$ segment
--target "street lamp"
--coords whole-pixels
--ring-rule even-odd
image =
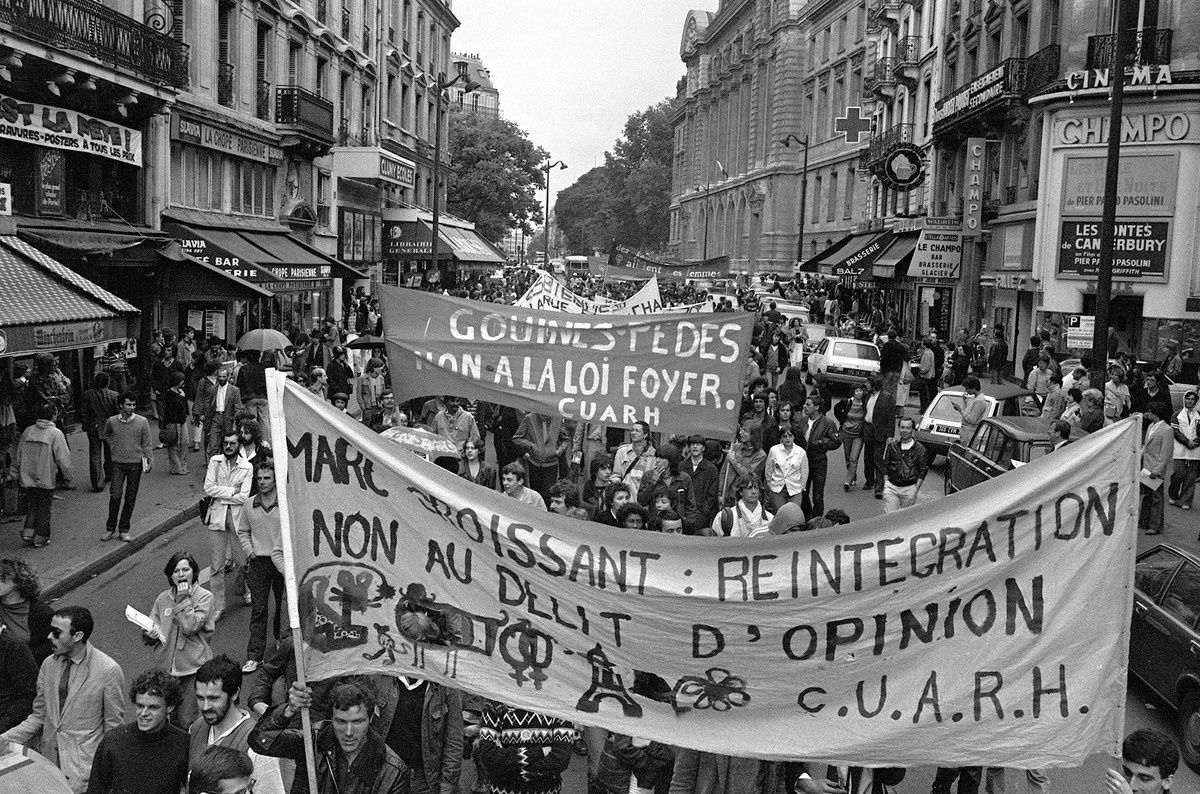
[[[442,150],[442,127],[443,121],[442,100],[444,92],[461,80],[464,81],[462,88],[463,94],[473,92],[480,85],[469,78],[465,72],[461,72],[448,82],[444,73],[439,74],[436,84],[435,129],[433,194],[432,211],[432,240],[431,247],[432,267],[437,269],[440,250],[440,207]]]
[[[802,140],[794,134],[788,134],[781,142],[784,147],[790,147],[792,141],[803,148],[803,157],[799,220],[799,236],[797,246],[797,268],[804,261],[803,250],[805,226],[807,177],[809,149],[809,139],[806,135]]]
[[[544,258],[543,267],[549,272],[553,272],[550,268],[550,258],[549,256],[550,244],[550,172],[554,169],[564,170],[568,167],[564,162],[560,160],[551,163],[547,157],[547,163],[540,167],[545,176],[546,206],[544,252]]]

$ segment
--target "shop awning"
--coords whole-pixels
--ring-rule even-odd
[[[159,250],[160,257],[172,263],[172,269],[176,277],[173,281],[174,288],[178,288],[180,283],[186,279],[189,283],[189,288],[186,293],[188,298],[199,299],[202,295],[205,299],[220,298],[235,300],[273,297],[271,292],[251,282],[233,275],[217,266],[201,260],[184,252],[180,243],[173,240]],[[180,271],[185,269],[190,270],[186,277]],[[201,282],[196,284],[190,282]]]
[[[831,268],[832,274],[836,276],[858,276],[870,270],[874,262],[888,245],[894,235],[891,231],[855,235],[839,250],[824,258],[822,264],[828,264]]]
[[[366,274],[309,245],[292,234],[285,228],[268,222],[248,221],[241,223],[226,222],[234,220],[192,211],[172,210],[164,214],[164,228],[179,236],[186,253],[203,261],[215,264],[233,276],[256,283],[277,285],[282,282],[323,280],[333,278],[366,279]]]
[[[874,278],[895,278],[897,273],[903,274],[911,258],[919,237],[919,231],[903,232],[893,237],[892,241],[873,263],[872,268],[872,274]]]
[[[439,261],[452,260],[468,266],[474,265],[481,269],[493,269],[507,261],[502,253],[493,245],[472,229],[439,222]],[[390,259],[403,261],[426,260],[432,258],[432,223],[421,218],[416,220],[385,221],[385,249]]]
[[[0,356],[34,354],[98,345],[129,338],[129,320],[140,314],[135,307],[95,284],[15,236],[0,236],[0,293],[6,297],[0,304]]]

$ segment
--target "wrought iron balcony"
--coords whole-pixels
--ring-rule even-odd
[[[271,82],[260,79],[257,83],[256,117],[267,122],[271,120]]]
[[[868,147],[867,160],[868,165],[880,162],[891,148],[899,143],[913,142],[915,133],[915,125],[910,123],[901,123],[895,125],[883,132],[872,137]]]
[[[329,0],[317,0],[317,21],[323,25],[328,23],[328,6]]]
[[[233,106],[235,70],[234,64],[221,61],[218,65],[218,101],[221,105],[228,106]]]
[[[1172,50],[1172,29],[1145,28],[1141,30],[1129,30],[1125,32],[1128,37],[1126,44],[1125,68],[1147,65],[1162,65],[1170,63]],[[1087,69],[1111,69],[1114,64],[1116,39],[1115,34],[1090,36],[1088,42]]]
[[[1043,48],[1026,58],[1024,94],[1029,95],[1043,88],[1058,79],[1060,68],[1060,46],[1055,44]]]
[[[79,51],[120,68],[150,82],[184,88],[188,86],[188,46],[174,38],[107,7],[90,0],[0,0],[0,23],[15,32],[57,49]]]
[[[276,123],[281,126],[292,127],[298,131],[329,142],[334,139],[334,108],[333,103],[308,90],[296,85],[280,85],[276,91]]]
[[[351,124],[344,118],[339,126],[336,137],[337,145],[343,147],[372,147],[378,145],[378,138],[374,133],[370,124],[365,124],[357,133],[351,131]]]
[[[895,50],[895,58],[897,63],[897,67],[902,67],[916,65],[920,59],[920,42],[921,40],[919,36],[908,36],[900,38],[896,43]]]
[[[868,73],[864,82],[864,90],[891,96],[890,89],[894,89],[895,83],[894,71],[896,64],[896,58],[886,57],[876,61],[873,67]]]
[[[884,25],[894,30],[899,26],[901,4],[900,0],[874,0],[868,8],[867,17],[868,33],[874,19],[874,31],[878,32]]]

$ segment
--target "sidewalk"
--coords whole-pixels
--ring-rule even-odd
[[[105,532],[109,495],[107,490],[93,493],[88,472],[88,441],[85,433],[77,432],[68,437],[72,458],[72,483],[77,490],[56,492],[52,513],[51,544],[39,549],[28,548],[19,539],[24,517],[5,517],[0,520],[0,557],[13,557],[27,560],[38,572],[45,600],[60,597],[102,571],[115,565],[163,534],[197,516],[205,469],[201,453],[188,453],[189,476],[170,476],[166,450],[155,450],[152,471],[142,476],[130,533],[134,542],[100,541]]]

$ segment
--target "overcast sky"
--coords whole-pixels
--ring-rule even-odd
[[[568,170],[552,173],[551,190],[556,194],[594,166],[603,164],[603,153],[612,147],[629,115],[675,93],[675,84],[685,71],[678,51],[687,10],[719,5],[713,0],[612,0],[453,0],[452,7],[462,24],[452,37],[453,51],[479,53],[499,92],[503,115],[527,131],[532,141],[568,164]]]

